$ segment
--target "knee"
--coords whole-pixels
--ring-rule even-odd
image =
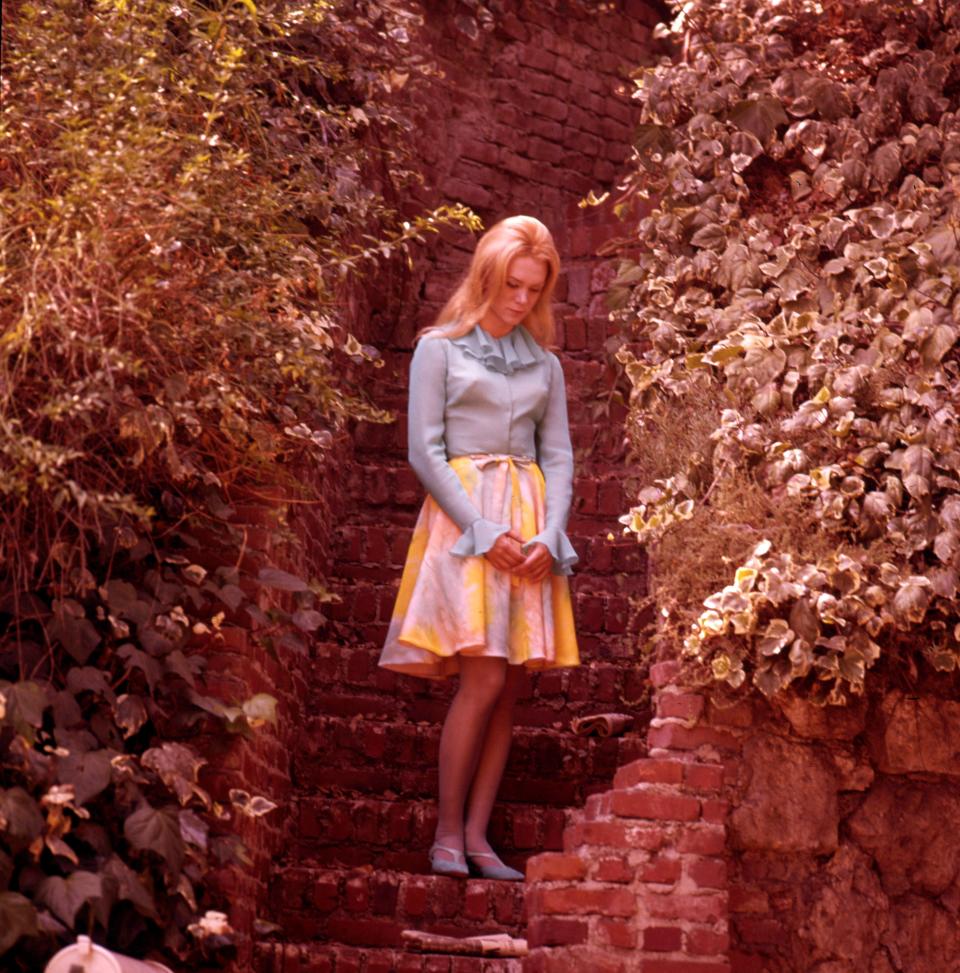
[[[495,660],[475,660],[489,664],[471,665],[461,668],[461,683],[459,692],[470,700],[488,707],[493,706],[503,694],[507,685],[507,668],[505,664],[500,664]]]

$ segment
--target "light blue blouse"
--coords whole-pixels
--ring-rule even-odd
[[[411,364],[408,419],[409,462],[425,488],[463,533],[450,552],[459,557],[483,555],[510,526],[482,518],[448,462],[448,458],[477,453],[493,453],[534,458],[543,472],[546,492],[545,529],[522,545],[525,554],[536,541],[546,545],[554,559],[554,573],[569,574],[578,557],[565,533],[572,497],[573,457],[569,433],[563,373],[557,356],[543,349],[521,325],[502,338],[492,337],[478,325],[460,338],[427,336],[417,344]]]

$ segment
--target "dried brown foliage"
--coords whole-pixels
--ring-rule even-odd
[[[232,939],[220,921],[195,921],[209,905],[206,883],[209,868],[250,863],[228,822],[271,812],[271,802],[238,790],[220,807],[198,781],[203,758],[193,737],[246,733],[276,718],[273,697],[214,698],[204,692],[205,648],[224,642],[223,627],[242,625],[266,652],[303,653],[323,619],[324,578],[294,576],[272,565],[269,544],[302,555],[288,529],[254,546],[235,514],[239,503],[313,500],[296,472],[326,460],[334,434],[353,418],[384,419],[362,396],[361,382],[377,350],[360,345],[347,331],[350,288],[357,276],[446,222],[471,223],[471,215],[457,206],[402,223],[386,201],[383,186],[399,192],[414,178],[406,145],[409,122],[396,108],[393,91],[428,68],[414,42],[416,21],[399,3],[381,3],[53,0],[5,7],[0,156],[0,764],[0,953],[4,969],[34,971],[79,931],[141,958],[158,949],[182,969],[225,957]]]

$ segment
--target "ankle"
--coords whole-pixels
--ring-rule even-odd
[[[474,836],[469,833],[465,833],[464,840],[464,847],[468,852],[475,853],[486,853],[492,850],[491,846],[484,834],[478,837]]]
[[[436,846],[442,846],[459,851],[463,851],[465,844],[462,832],[443,830],[437,829],[434,836],[433,844]]]

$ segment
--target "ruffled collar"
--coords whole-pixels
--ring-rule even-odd
[[[545,352],[528,331],[521,325],[516,326],[505,336],[501,338],[492,337],[477,323],[472,330],[464,335],[450,340],[467,355],[479,361],[489,369],[507,375],[541,361],[545,359]]]

